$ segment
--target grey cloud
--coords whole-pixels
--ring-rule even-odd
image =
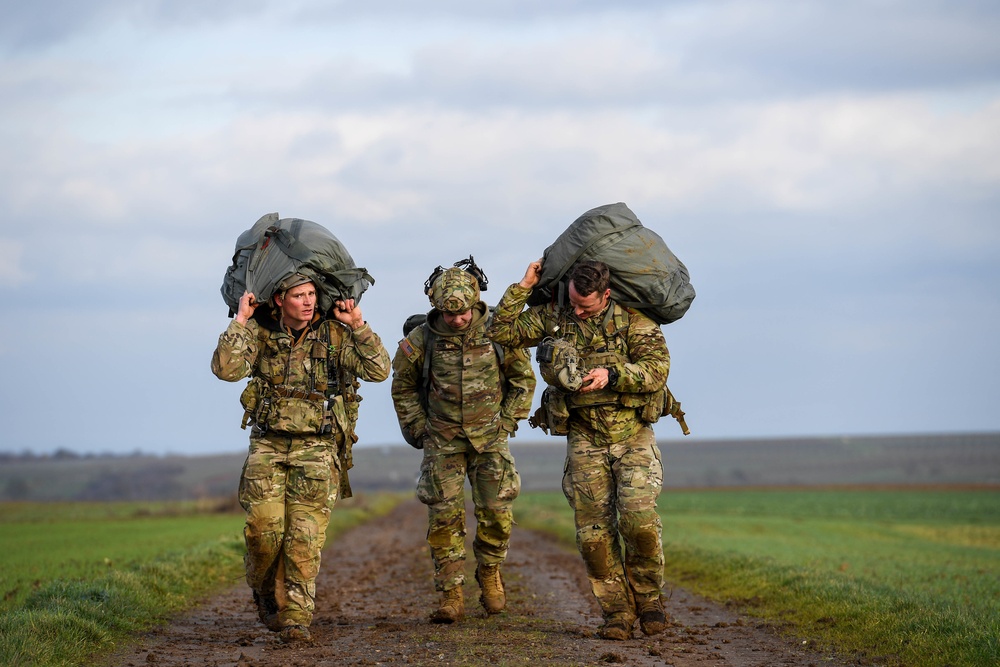
[[[208,3],[201,0],[48,0],[33,0],[29,2],[5,1],[0,26],[0,48],[16,53],[31,52],[46,48],[97,27],[105,26],[115,21],[124,21],[138,25],[178,28],[207,23],[223,23],[237,18],[258,14],[268,6],[270,0],[214,0]]]
[[[756,3],[731,11],[717,11],[704,29],[682,37],[681,67],[696,75],[721,73],[727,82],[743,81],[744,88],[770,94],[782,91],[807,93],[819,90],[892,90],[973,84],[996,80],[1000,71],[1000,43],[995,37],[1000,31],[1000,7],[994,3],[924,3],[815,2],[788,4]]]

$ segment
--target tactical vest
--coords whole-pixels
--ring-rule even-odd
[[[564,318],[561,327],[568,335],[575,337],[578,347],[578,361],[581,373],[585,375],[594,369],[618,366],[630,362],[626,338],[629,325],[628,312],[617,303],[612,303],[600,325],[596,326],[573,319]],[[590,392],[574,392],[566,395],[567,406],[571,409],[608,405],[615,405],[643,410],[642,420],[652,423],[657,420],[662,409],[662,390],[643,393],[619,392],[609,386]]]
[[[305,341],[297,349],[290,337],[258,325],[258,352],[250,380],[240,399],[245,410],[243,428],[249,423],[264,431],[271,430],[295,435],[318,434],[335,434],[353,440],[360,396],[357,392],[359,384],[353,373],[336,363],[340,350],[339,341],[332,341],[331,327],[338,326],[336,322],[322,321],[304,335],[308,337],[315,331],[315,337]]]
[[[486,326],[480,328],[463,344],[460,337],[453,338],[440,336],[424,324],[424,355],[422,383],[424,387],[422,394],[427,412],[445,416],[457,423],[483,424],[491,422],[490,418],[483,419],[482,415],[494,416],[500,412],[506,385],[502,366],[504,358],[502,348],[485,337]],[[457,371],[461,373],[461,378],[447,377]],[[459,405],[463,415],[452,414]]]

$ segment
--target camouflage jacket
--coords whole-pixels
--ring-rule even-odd
[[[523,348],[504,347],[502,365],[492,342],[485,335],[489,314],[485,303],[479,302],[472,322],[464,330],[454,330],[447,325],[436,309],[429,314],[427,326],[434,329],[434,350],[425,350],[425,326],[419,326],[400,342],[393,361],[392,397],[401,429],[415,441],[427,434],[440,449],[459,436],[468,439],[479,452],[504,433],[514,433],[518,421],[528,416],[535,386],[535,379],[528,354]],[[425,406],[420,397],[425,353],[431,355],[429,389]]]
[[[596,441],[612,443],[633,436],[643,424],[639,417],[641,407],[656,398],[665,386],[669,369],[669,354],[662,332],[657,324],[641,313],[621,306],[612,300],[604,311],[584,320],[577,318],[570,307],[560,307],[552,303],[544,304],[523,309],[531,291],[515,283],[508,288],[496,308],[487,336],[501,344],[534,347],[546,337],[572,338],[578,351],[583,372],[600,367],[615,371],[618,379],[606,389],[586,393],[576,392],[567,396],[567,404],[571,411],[570,428],[583,429]]]
[[[245,326],[234,319],[220,338],[211,363],[212,372],[222,380],[233,382],[249,376],[252,380],[245,395],[256,382],[264,396],[292,397],[307,404],[318,404],[320,411],[334,410],[332,426],[337,434],[352,436],[357,419],[357,378],[375,383],[388,379],[390,366],[389,356],[380,339],[367,323],[355,330],[335,320],[319,320],[311,324],[295,341],[287,331],[268,329],[252,318]],[[299,432],[299,425],[294,424],[287,428],[277,428],[294,433]],[[248,412],[253,411],[241,397]]]

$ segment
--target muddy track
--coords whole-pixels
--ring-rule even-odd
[[[546,536],[516,527],[504,574],[508,592],[508,611],[488,619],[479,605],[470,543],[465,592],[468,617],[460,624],[448,627],[427,622],[437,599],[431,581],[431,563],[425,543],[426,509],[413,500],[400,505],[390,514],[347,532],[327,547],[318,583],[317,611],[312,628],[312,644],[283,645],[257,621],[248,589],[241,584],[174,619],[103,663],[109,667],[190,666],[237,667],[365,665],[584,665],[773,667],[821,665],[839,667],[850,663],[814,652],[722,607],[674,588],[667,607],[673,623],[663,635],[649,638],[637,631],[633,639],[622,643],[596,639],[594,632],[601,618],[589,590],[579,556]]]

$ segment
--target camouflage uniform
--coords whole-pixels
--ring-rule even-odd
[[[350,465],[350,450],[357,413],[357,378],[379,383],[389,376],[389,356],[379,338],[366,323],[354,331],[336,320],[316,320],[295,339],[288,330],[269,329],[253,318],[244,325],[234,319],[220,338],[212,359],[212,372],[221,379],[232,382],[250,376],[251,380],[241,398],[252,426],[248,456],[240,482],[239,499],[247,514],[244,533],[247,549],[246,578],[257,599],[273,604],[278,628],[310,625],[315,605],[315,583],[331,509],[340,494],[341,483]]]
[[[464,585],[465,537],[466,532],[464,489],[466,474],[470,480],[477,526],[473,547],[479,565],[500,565],[505,560],[513,522],[512,505],[520,490],[520,479],[507,440],[530,409],[535,380],[527,352],[520,348],[504,348],[502,365],[493,343],[484,336],[490,312],[466,280],[453,272],[437,282],[447,287],[452,278],[459,282],[459,294],[443,295],[439,284],[436,303],[457,313],[472,309],[472,323],[459,331],[448,326],[437,307],[429,313],[426,326],[433,330],[434,350],[425,350],[427,330],[420,325],[401,341],[393,361],[392,397],[402,431],[425,450],[417,490],[418,499],[429,507],[428,541],[435,568],[435,590],[446,591]],[[422,400],[424,354],[432,354],[426,400]],[[448,270],[465,274],[460,268]]]
[[[579,353],[582,374],[594,368],[607,368],[617,373],[617,380],[602,390],[564,394],[569,414],[563,491],[575,513],[577,544],[605,619],[621,618],[629,629],[644,605],[660,598],[663,572],[662,527],[655,505],[662,486],[662,462],[650,423],[659,417],[670,357],[660,327],[641,313],[625,308],[610,300],[604,311],[581,322],[570,307],[560,308],[552,303],[523,309],[531,290],[515,284],[507,290],[496,309],[488,335],[502,344],[536,346],[547,336],[571,337]],[[619,540],[624,544],[624,558]]]

